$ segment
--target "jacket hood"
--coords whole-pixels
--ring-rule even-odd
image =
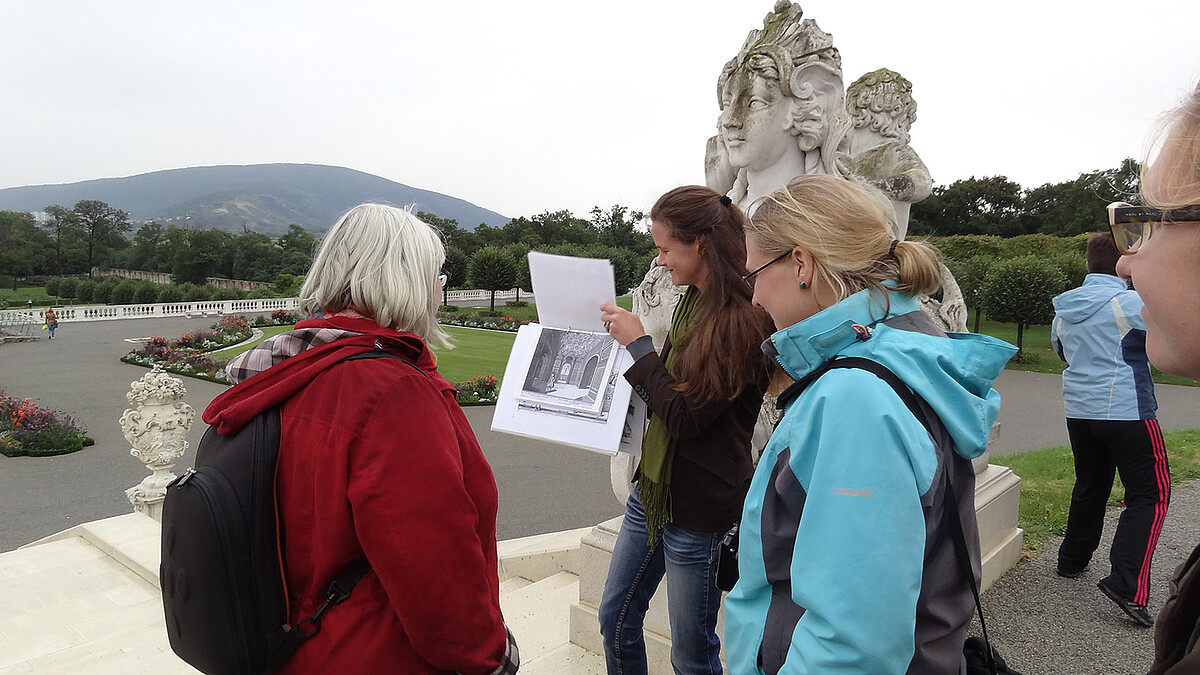
[[[883,321],[921,310],[918,302],[910,296],[894,291],[887,291],[887,313],[884,317],[883,293],[863,290],[804,320],[773,334],[763,346],[794,379],[799,379],[832,358],[854,356],[875,360],[891,370],[931,406],[953,438],[956,452],[965,458],[973,458],[985,452],[992,425],[1000,409],[1000,396],[992,387],[994,380],[1017,350],[1014,346],[990,336],[969,333],[933,335],[886,325]]]
[[[228,435],[236,433],[261,412],[280,405],[333,365],[353,355],[380,349],[402,356],[438,379],[434,358],[417,334],[382,327],[370,320],[334,317],[306,320],[297,324],[297,328],[329,328],[352,331],[358,334],[305,350],[230,388],[215,398],[204,411],[202,418],[205,423],[217,426],[218,433]]]
[[[1059,295],[1053,299],[1053,305],[1058,315],[1067,323],[1082,323],[1107,306],[1113,297],[1120,292],[1128,290],[1128,285],[1126,281],[1115,276],[1107,274],[1087,274],[1082,286]]]

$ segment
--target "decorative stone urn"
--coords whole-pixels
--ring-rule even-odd
[[[126,398],[136,408],[126,409],[120,420],[121,429],[128,442],[132,445],[131,454],[144,462],[152,473],[139,484],[126,490],[126,494],[136,510],[161,521],[162,506],[167,485],[177,477],[171,470],[189,446],[186,438],[195,414],[194,408],[181,400],[186,392],[181,379],[169,375],[156,365],[152,371],[132,383]]]

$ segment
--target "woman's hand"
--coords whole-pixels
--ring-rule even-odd
[[[625,346],[642,336],[647,334],[639,318],[634,314],[613,304],[604,304],[600,306],[602,313],[602,318],[610,335],[620,344]]]

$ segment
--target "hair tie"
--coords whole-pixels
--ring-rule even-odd
[[[722,195],[719,200],[722,205],[727,207],[731,205],[732,201],[730,197],[726,195]]]
[[[896,258],[895,253],[896,248],[900,240],[893,239],[890,246],[888,254],[891,257],[895,259]]]

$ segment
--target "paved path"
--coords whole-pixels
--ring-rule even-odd
[[[60,324],[56,339],[0,345],[0,390],[68,412],[84,423],[97,444],[73,454],[50,458],[0,458],[0,553],[79,523],[128,512],[131,508],[123,492],[149,474],[142,463],[129,455],[130,446],[123,437],[117,421],[129,405],[124,396],[132,382],[148,371],[118,360],[135,346],[124,339],[161,335],[169,337],[211,325],[212,319],[173,318]],[[495,472],[500,494],[498,536],[503,539],[588,526],[619,515],[623,509],[611,492],[607,456],[489,431],[492,407],[471,407],[465,411]],[[186,401],[197,409],[197,417],[188,439],[194,449],[205,429],[198,414],[225,386],[185,377]]]

